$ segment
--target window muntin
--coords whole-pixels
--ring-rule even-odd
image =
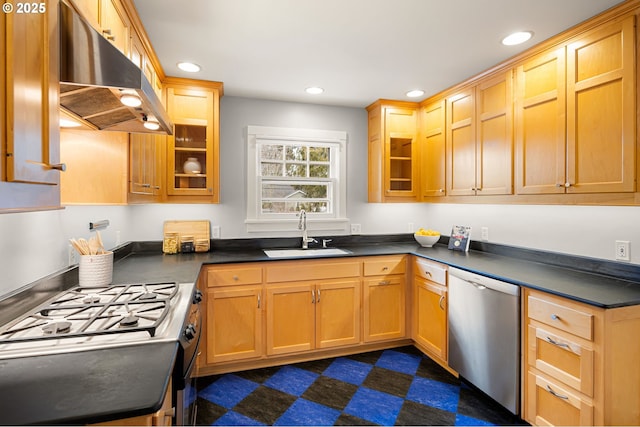
[[[337,167],[332,158],[337,157],[338,144],[306,142],[300,141],[265,141],[257,140],[259,184],[260,199],[259,203],[261,216],[271,216],[297,212],[304,208],[309,214],[315,213],[329,215],[333,214],[334,208],[333,198],[337,176]]]

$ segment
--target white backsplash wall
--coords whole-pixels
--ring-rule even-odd
[[[88,222],[108,219],[111,225],[101,232],[106,248],[112,248],[120,242],[143,240],[162,240],[162,227],[165,220],[207,219],[221,227],[221,238],[261,237],[247,234],[244,224],[246,211],[245,190],[246,186],[244,133],[246,125],[253,125],[341,130],[348,132],[348,196],[347,215],[352,223],[361,223],[362,234],[408,233],[410,223],[416,231],[419,227],[435,229],[448,236],[453,224],[472,226],[472,238],[479,241],[481,227],[488,227],[490,242],[613,260],[615,240],[631,240],[631,263],[640,265],[640,207],[542,206],[515,205],[393,204],[367,204],[367,115],[364,109],[323,106],[232,97],[222,97],[221,104],[221,204],[161,204],[122,206],[70,206],[62,210],[24,213],[0,214],[0,298],[36,280],[66,268],[68,263],[68,239],[72,237],[90,237]],[[288,236],[300,236],[294,226]],[[312,221],[309,234],[314,237]]]

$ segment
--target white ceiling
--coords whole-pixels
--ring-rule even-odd
[[[166,75],[224,82],[224,95],[358,107],[364,107],[380,98],[403,100],[408,89],[423,89],[426,93],[419,101],[482,71],[617,4],[621,0],[187,0],[133,0]],[[505,47],[499,42],[504,36],[516,30],[533,30],[534,39],[518,47]],[[195,75],[180,71],[175,65],[181,60],[199,63],[203,70]],[[310,86],[320,86],[326,90],[322,95],[308,95],[303,90]]]

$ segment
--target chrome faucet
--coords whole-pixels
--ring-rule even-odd
[[[306,213],[305,209],[301,209],[298,215],[300,219],[299,220],[298,229],[303,230],[302,241],[302,249],[308,249],[308,244],[311,243],[318,242],[313,238],[308,236],[307,232]]]

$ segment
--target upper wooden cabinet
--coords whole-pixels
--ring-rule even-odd
[[[166,83],[168,113],[174,124],[174,134],[167,137],[167,193],[169,200],[186,200],[216,203],[220,201],[219,188],[219,101],[222,84],[213,82],[204,82],[176,79],[171,79]],[[193,167],[187,167],[186,162],[190,163]],[[183,196],[192,198],[182,199]]]
[[[420,109],[420,141],[419,145],[420,157],[421,196],[426,197],[432,196],[441,197],[446,195],[446,160],[445,129],[446,117],[445,100],[439,100],[425,106]]]
[[[597,28],[569,41],[560,48],[544,52],[517,66],[516,93],[516,186],[518,194],[634,192],[636,171],[635,98],[636,93],[635,68],[635,16],[630,16],[625,19]]]
[[[4,115],[5,119],[4,146],[5,173],[7,181],[49,184],[57,184],[59,179],[59,171],[54,167],[59,161],[58,115],[57,111],[58,95],[58,55],[59,43],[57,19],[57,1],[44,3],[45,9],[42,13],[3,13],[2,30],[6,37],[3,44],[4,58],[6,62],[4,80]]]
[[[418,191],[417,104],[411,103],[388,101],[378,101],[366,108],[369,114],[369,162],[369,202],[388,202],[417,201]]]
[[[73,0],[75,7],[92,26],[98,30],[101,34],[115,45],[120,51],[129,57],[130,43],[130,22],[121,4],[120,0]]]
[[[512,74],[510,70],[490,78],[485,79],[475,86],[464,89],[448,97],[446,106],[447,128],[446,132],[447,170],[447,195],[498,195],[512,193],[512,157],[513,147],[512,124]]]
[[[162,168],[161,155],[164,148],[165,137],[161,135],[149,134],[129,134],[129,178],[128,203],[151,202],[156,202],[161,201],[163,186],[161,168]]]
[[[51,0],[40,3],[36,13],[3,13],[0,19],[0,32],[3,36],[0,46],[0,149],[2,159],[0,163],[0,208],[23,209],[58,207],[60,202],[59,177],[61,167],[59,157],[58,102],[59,34],[57,19],[58,1]]]

